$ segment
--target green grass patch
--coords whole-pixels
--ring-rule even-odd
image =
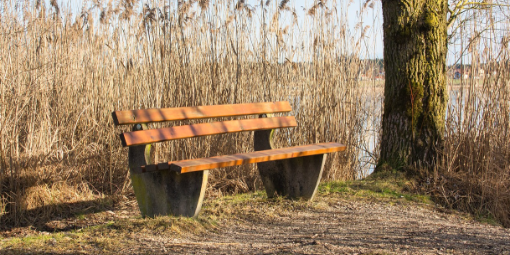
[[[208,217],[188,218],[184,217],[164,216],[153,218],[143,218],[138,216],[129,218],[112,220],[104,223],[75,230],[51,233],[47,232],[41,232],[38,234],[32,234],[25,237],[15,237],[0,239],[0,250],[7,250],[9,254],[25,254],[28,250],[46,253],[64,253],[67,251],[85,251],[92,254],[96,253],[116,254],[115,251],[136,245],[145,236],[152,237],[154,236],[172,238],[178,237],[184,235],[197,235],[209,230],[214,230],[218,224]]]
[[[350,181],[336,181],[323,183],[319,187],[319,193],[324,195],[333,194],[339,194],[351,199],[362,198],[372,198],[393,199],[397,199],[428,204],[434,204],[430,196],[418,194],[411,192],[414,184],[412,180],[407,179],[401,174],[397,172],[392,173],[386,173],[374,175],[362,180]]]
[[[490,225],[497,226],[502,226],[502,225],[496,218],[493,214],[487,211],[483,211],[485,212],[480,212],[475,215],[475,220],[480,221],[478,222],[486,223]]]
[[[49,234],[50,233],[42,235],[31,235],[24,237],[19,237],[9,238],[2,241],[0,247],[21,247],[19,248],[34,246],[45,246],[49,244],[54,244],[63,241],[66,236],[64,233],[59,233]]]

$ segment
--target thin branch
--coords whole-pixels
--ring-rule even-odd
[[[449,29],[451,26],[458,17],[462,14],[469,10],[479,9],[483,9],[493,7],[499,7],[503,6],[510,7],[510,5],[508,4],[493,3],[479,2],[474,2],[466,0],[462,0],[457,3],[453,9],[448,9],[449,14],[450,12],[450,17],[447,21],[447,25]]]

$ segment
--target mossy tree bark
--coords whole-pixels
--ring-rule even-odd
[[[447,0],[382,0],[384,23],[384,64],[386,72],[384,110],[382,121],[381,151],[378,169],[385,164],[395,169],[403,169],[408,166],[423,167],[428,167],[434,164],[437,153],[443,142],[447,98],[446,89],[447,20],[447,12],[448,4]]]

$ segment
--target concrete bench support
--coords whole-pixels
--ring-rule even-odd
[[[209,171],[202,171],[182,174],[171,171],[161,171],[141,173],[138,169],[142,166],[152,164],[150,145],[141,145],[129,147],[129,164],[132,183],[136,197],[142,216],[147,217],[154,217],[160,215],[170,215],[192,217],[197,216],[201,208],[208,179]],[[146,130],[147,128],[145,124],[138,124],[134,126],[133,131]]]
[[[281,196],[293,199],[298,199],[302,198],[308,200],[312,200],[317,190],[322,174],[327,154],[320,154],[318,155],[308,156],[272,161],[257,163],[258,169],[266,190],[268,197]],[[255,151],[273,149],[273,134],[274,130],[254,131],[254,147]]]

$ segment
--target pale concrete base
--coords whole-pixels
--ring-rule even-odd
[[[150,173],[132,174],[131,176],[132,182],[135,193],[142,216],[147,217],[154,217],[160,215],[168,215],[192,217],[197,216],[201,209],[207,183],[209,171],[203,171],[181,174],[169,171],[159,171]]]
[[[275,161],[257,163],[258,168],[267,193],[268,197],[283,196],[293,199],[303,198],[308,200],[312,200],[318,188],[327,156],[326,154],[300,157]],[[272,135],[273,137],[274,130],[254,131],[254,145],[255,151],[274,149]]]
[[[258,168],[267,193],[268,197],[283,196],[293,199],[297,199],[302,198],[308,200],[312,200],[316,193],[321,178],[324,165],[327,155],[325,154],[318,155],[308,156],[275,161],[257,163]]]
[[[151,149],[151,145],[142,145],[129,147],[129,164],[132,183],[142,216],[147,217],[154,217],[160,215],[170,215],[192,217],[197,216],[201,208],[209,175],[209,171],[203,171],[181,174],[169,171],[162,171],[143,173],[139,173],[140,166],[152,164]],[[132,131],[147,129],[146,125],[135,125]]]

